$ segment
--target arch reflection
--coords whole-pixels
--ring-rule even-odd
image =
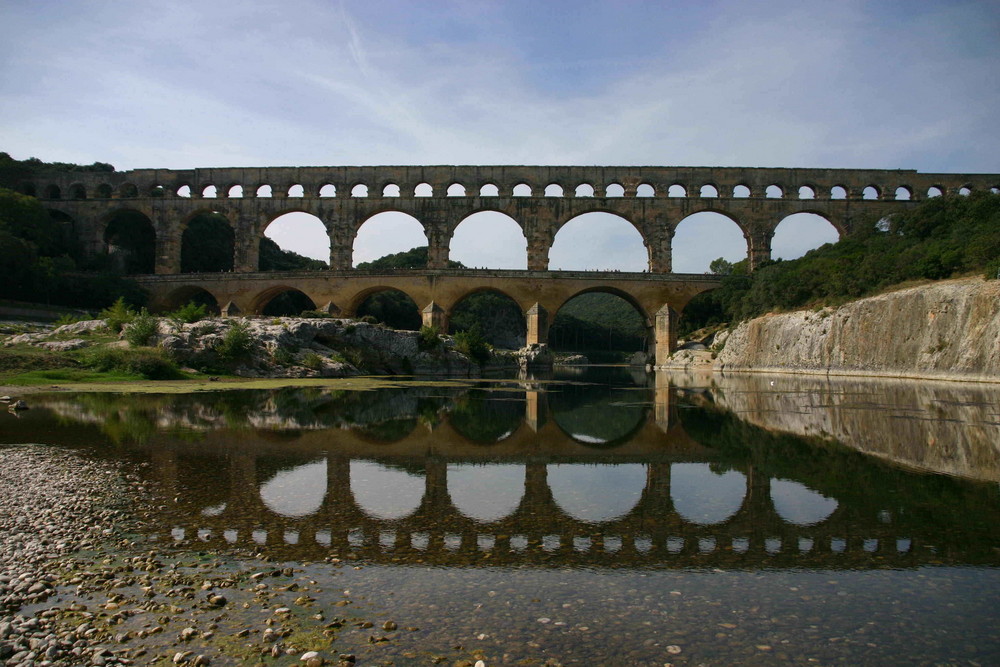
[[[821,494],[798,482],[776,478],[771,480],[770,487],[771,499],[777,513],[786,521],[793,524],[805,526],[817,524],[827,519],[838,508],[838,502]]]
[[[413,513],[418,508],[424,494],[424,481],[418,472],[401,467],[385,465],[365,460],[355,459],[350,461],[350,489],[356,503],[364,513],[374,518],[390,520],[403,518]]]
[[[295,518],[307,516],[316,513],[322,505],[326,494],[327,484],[327,463],[324,458],[297,466],[289,470],[282,470],[261,485],[260,490],[261,499],[270,510],[281,516]]]
[[[520,502],[523,495],[525,472],[524,466],[516,464],[495,464],[487,466],[468,464],[452,464],[447,467],[448,492],[456,509],[464,516],[480,522],[491,522],[499,520],[513,513]]]
[[[548,484],[555,502],[562,510],[575,519],[593,523],[611,521],[626,515],[639,503],[647,482],[647,466],[642,464],[622,464],[611,466],[597,466],[582,464],[555,464],[548,467]]]
[[[734,516],[743,503],[747,489],[746,476],[742,473],[730,470],[720,474],[713,471],[709,463],[674,463],[671,469],[671,497],[678,514],[687,521],[701,525],[712,525],[721,523]]]

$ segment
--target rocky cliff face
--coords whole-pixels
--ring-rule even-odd
[[[929,377],[942,379],[1000,381],[1000,282],[971,278],[947,281],[898,291],[856,301],[837,308],[769,315],[742,323],[729,334],[714,364],[715,370],[826,373],[833,375],[870,375],[900,377]]]

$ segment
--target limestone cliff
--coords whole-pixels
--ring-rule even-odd
[[[957,380],[977,380],[1000,382],[1000,281],[967,278],[914,287],[856,301],[837,308],[769,315],[741,323],[729,335],[714,364],[715,370],[826,373],[833,375],[872,375],[898,377],[927,377]]]

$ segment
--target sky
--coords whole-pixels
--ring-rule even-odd
[[[739,0],[644,1],[310,0],[215,2],[0,0],[0,149],[18,159],[113,164],[117,169],[270,166],[470,164],[734,166],[916,169],[927,172],[1000,172],[1000,1]],[[550,267],[641,270],[647,260],[637,233],[621,219],[598,215],[575,221],[587,232],[588,244],[555,239]],[[472,266],[524,268],[523,238],[513,223],[495,214],[483,214],[458,227],[451,257]],[[716,256],[736,261],[746,255],[745,240],[732,222],[707,214],[682,222],[674,241],[674,270],[702,272]],[[417,225],[400,214],[388,214],[361,227],[353,252],[357,262],[426,243]],[[791,258],[837,237],[827,222],[807,216],[781,223],[774,241],[774,255]],[[328,246],[317,222],[301,215],[274,223],[266,233],[290,249],[327,260]]]

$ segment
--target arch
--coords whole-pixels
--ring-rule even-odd
[[[531,186],[525,183],[520,183],[515,185],[512,189],[512,197],[529,197],[533,196],[533,194]]]
[[[620,215],[606,212],[588,212],[576,216],[568,220],[558,229],[549,253],[549,267],[555,270],[617,270],[641,272],[648,268],[649,260],[642,235],[633,223]]]
[[[629,514],[641,500],[647,477],[647,466],[643,464],[627,463],[621,464],[595,466],[586,464],[552,464],[548,466],[547,482],[555,503],[567,514],[578,520],[590,523],[602,523],[619,519]]]
[[[166,192],[165,187],[159,184],[157,184],[150,187],[148,192],[148,196],[153,197],[163,197]]]
[[[478,328],[488,343],[503,349],[519,349],[525,345],[526,323],[521,307],[513,298],[499,290],[491,288],[476,290],[465,295],[452,307],[448,317],[449,333],[453,334]]]
[[[638,185],[636,192],[636,197],[641,197],[645,198],[650,197],[655,197],[656,194],[655,189],[651,184],[647,183],[642,183]]]
[[[176,191],[176,196],[186,198],[191,198],[191,189],[190,185],[185,184],[179,186]]]
[[[551,183],[545,187],[544,196],[549,197],[564,197],[564,191],[562,186],[556,183]]]
[[[155,269],[156,232],[152,222],[144,213],[131,209],[120,209],[109,214],[106,220],[103,238],[105,249],[115,267],[126,274],[152,274]]]
[[[448,186],[446,193],[446,197],[463,197],[467,196],[465,186],[459,183],[455,182]]]
[[[895,191],[895,199],[903,201],[911,200],[913,197],[913,193],[912,189],[908,186],[898,186]]]
[[[113,195],[113,190],[111,186],[107,183],[103,183],[98,185],[95,191],[96,197],[102,199],[110,199]]]
[[[358,229],[355,235],[352,248],[352,265],[357,267],[392,254],[404,252],[429,245],[423,226],[419,221],[411,215],[396,211],[390,210],[376,213],[365,220]]]
[[[291,184],[288,189],[286,196],[290,198],[299,198],[304,197],[305,193],[303,185],[299,184]]]
[[[414,191],[414,197],[433,197],[433,187],[428,183],[424,182],[415,186]]]
[[[789,215],[781,220],[775,230],[771,245],[773,259],[781,259],[790,260],[800,257],[809,251],[828,243],[836,243],[844,234],[843,230],[838,228],[827,218],[821,214],[809,212],[802,212]]]
[[[183,286],[172,291],[164,298],[161,305],[164,311],[169,312],[180,308],[189,303],[193,303],[197,305],[204,305],[207,311],[213,315],[217,315],[221,312],[217,299],[207,290],[199,286]]]
[[[827,519],[838,508],[838,502],[821,494],[798,482],[775,478],[770,481],[770,496],[776,512],[784,521],[797,525],[807,526],[817,524]]]
[[[604,354],[609,355],[611,351],[632,353],[647,349],[649,340],[650,315],[628,294],[611,288],[596,288],[576,293],[560,305],[557,312],[553,314],[549,331],[549,343],[554,350]]]
[[[203,189],[201,194],[202,198],[216,198],[218,194],[217,186],[213,185],[206,185]]]
[[[182,232],[180,266],[181,273],[233,271],[234,266],[235,234],[229,220],[218,212],[202,212],[191,218]]]
[[[421,327],[423,322],[420,308],[411,296],[399,289],[388,287],[377,287],[365,291],[355,297],[354,304],[352,311],[359,317],[371,316],[392,329],[418,331]]]
[[[368,197],[368,186],[364,184],[359,184],[354,185],[351,189],[350,196],[358,198]]]
[[[316,310],[317,306],[313,300],[300,290],[283,285],[271,288],[257,296],[254,311],[269,317],[296,316],[307,310]]]
[[[847,199],[847,190],[845,186],[840,185],[836,185],[831,188],[830,193],[830,198],[833,200],[842,200]]]
[[[971,194],[972,190],[968,185],[959,188],[958,193],[959,195],[963,196],[967,196]]]
[[[268,184],[263,184],[258,187],[255,194],[256,198],[271,198],[273,194],[272,187]]]
[[[700,187],[700,197],[705,198],[716,198],[719,196],[717,187],[713,184],[706,184]]]
[[[776,184],[768,185],[765,191],[765,198],[784,198],[785,195],[784,190],[782,187]]]
[[[865,187],[862,193],[862,198],[866,200],[876,200],[881,198],[881,193],[878,187],[871,185]]]
[[[667,192],[667,196],[670,197],[683,198],[687,196],[686,188],[683,184],[676,183],[669,185]]]
[[[575,188],[574,197],[595,197],[595,190],[592,184],[582,183]]]
[[[736,220],[725,213],[711,210],[707,210],[694,213],[682,219],[675,228],[672,244],[672,270],[681,273],[699,273],[708,272],[710,263],[715,259],[722,257],[731,262],[741,261],[747,257],[748,247],[745,233]]]
[[[327,491],[327,462],[325,458],[319,458],[308,463],[298,465],[292,468],[279,470],[273,477],[261,484],[259,493],[262,501],[273,513],[289,518],[300,518],[314,514],[322,507]]]
[[[227,191],[227,198],[242,198],[244,195],[244,189],[242,185],[237,184],[229,187]]]
[[[393,183],[391,183],[384,186],[382,190],[382,197],[401,197],[400,189],[400,185]]]
[[[743,184],[737,184],[733,189],[733,198],[749,198],[751,195],[751,190],[747,185]]]
[[[479,195],[481,197],[499,197],[499,189],[497,185],[490,183],[484,185],[480,188]]]
[[[816,198],[816,190],[813,186],[807,185],[803,185],[798,188],[798,196],[800,200],[807,200]]]
[[[71,199],[79,200],[83,200],[87,199],[87,194],[84,185],[78,183],[70,185],[69,194]]]
[[[930,186],[927,192],[927,198],[942,196],[944,191],[943,186],[938,186]]]
[[[608,185],[605,191],[605,197],[611,198],[615,198],[624,197],[625,193],[624,188],[620,183],[615,182]]]
[[[357,459],[351,459],[350,464],[350,488],[355,502],[361,511],[373,518],[387,520],[395,520],[404,518],[417,510],[423,497],[425,485],[424,477],[399,468],[391,468],[375,462]]]
[[[50,184],[46,186],[43,192],[43,197],[47,199],[61,199],[61,190],[56,184]]]
[[[127,182],[122,184],[119,188],[119,196],[122,198],[134,198],[138,197],[138,189],[135,184],[129,183]]]
[[[742,507],[747,491],[746,477],[742,473],[731,470],[719,473],[706,463],[673,463],[671,467],[671,481],[670,494],[676,511],[687,522],[702,525],[712,525],[721,523],[732,517]]]
[[[527,269],[527,240],[521,227],[515,220],[506,214],[495,211],[479,211],[464,218],[454,230],[450,243],[450,258],[469,267],[520,269]]]
[[[326,183],[320,187],[319,192],[319,196],[325,198],[332,197],[336,197],[336,186],[330,183]]]
[[[331,246],[328,230],[319,218],[303,211],[294,210],[276,216],[269,221],[260,240],[259,269],[264,271],[283,270],[319,269],[327,268],[330,256]]]
[[[494,464],[487,466],[468,464],[449,464],[447,474],[448,494],[457,510],[463,515],[472,520],[483,523],[495,522],[515,512],[522,499],[525,475],[524,464]]]

